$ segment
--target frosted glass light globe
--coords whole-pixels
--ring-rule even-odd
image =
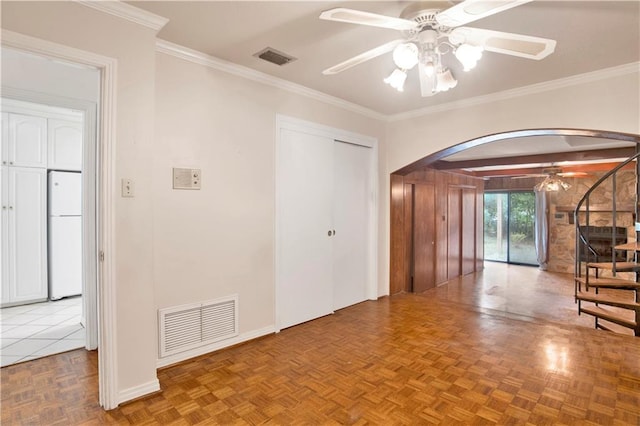
[[[417,46],[413,43],[404,43],[399,45],[394,49],[393,54],[393,59],[398,68],[405,70],[411,69],[418,63],[419,59],[419,51]]]

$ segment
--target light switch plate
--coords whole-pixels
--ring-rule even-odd
[[[201,169],[181,168],[173,168],[173,189],[180,189],[197,190],[201,189]]]
[[[127,178],[123,178],[121,181],[121,193],[122,197],[134,197],[134,185],[132,179]]]

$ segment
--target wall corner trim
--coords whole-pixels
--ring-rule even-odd
[[[77,2],[93,9],[116,16],[152,29],[159,32],[169,21],[169,19],[163,17],[120,1],[83,0],[74,0]]]
[[[164,40],[158,39],[156,43],[156,52],[163,53],[181,59],[267,85],[344,109],[376,120],[387,121],[387,115],[378,112],[347,101],[301,85],[254,70],[250,68],[217,58],[195,50]]]
[[[121,390],[118,395],[118,404],[120,404],[161,390],[159,381],[156,377],[156,379],[143,384],[126,389]]]
[[[397,114],[386,116],[387,121],[392,122],[415,118],[435,113],[450,111],[513,98],[545,92],[571,86],[593,82],[606,79],[640,72],[640,61],[630,63],[567,77],[489,94],[460,100]]]

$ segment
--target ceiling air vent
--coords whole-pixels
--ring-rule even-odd
[[[269,47],[268,47],[253,55],[254,56],[277,65],[281,66],[289,63],[297,59],[291,56],[279,51]]]

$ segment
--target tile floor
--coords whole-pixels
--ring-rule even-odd
[[[83,347],[85,343],[85,331],[80,322],[82,311],[82,297],[78,297],[5,308],[0,309],[0,367],[5,366]]]

